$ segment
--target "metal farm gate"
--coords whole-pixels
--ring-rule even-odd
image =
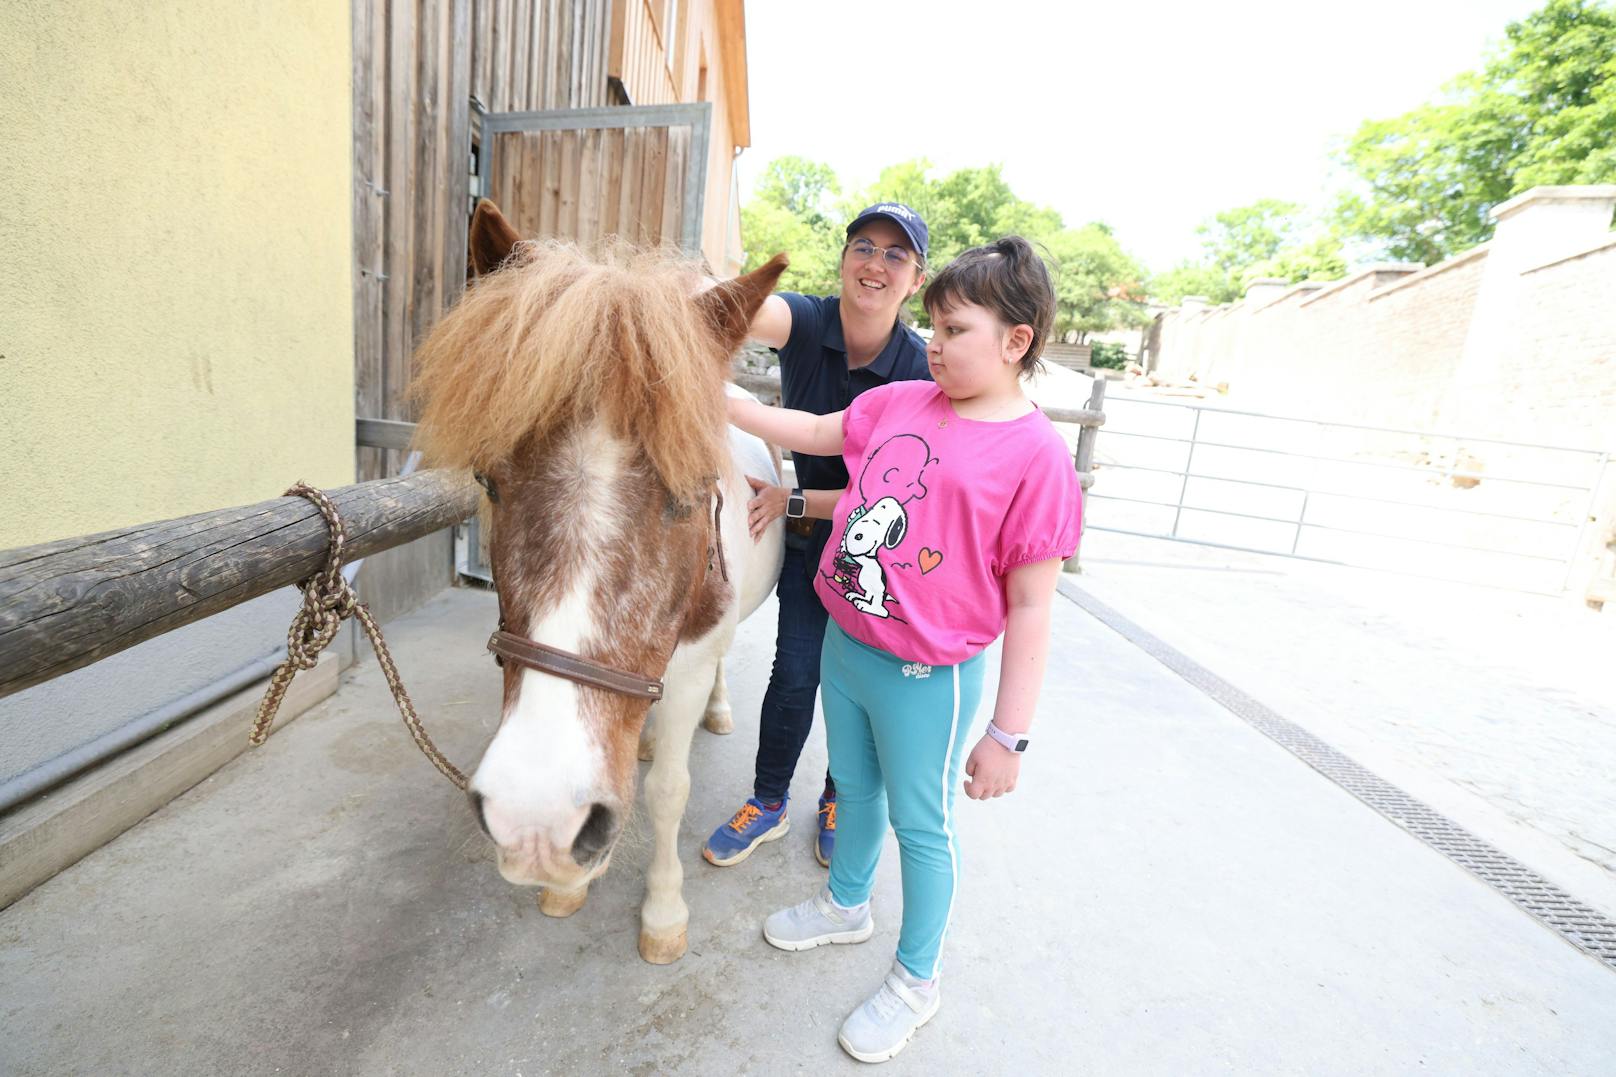
[[[1607,471],[1608,451],[1276,415],[1118,394],[1110,399],[1104,443],[1095,464],[1105,480],[1094,490],[1090,529],[1553,594],[1569,587]]]
[[[592,248],[612,236],[641,245],[677,244],[693,256],[700,253],[712,105],[702,103],[490,114],[481,117],[479,146],[485,162],[473,178],[475,192],[493,200],[523,237],[555,236]]]

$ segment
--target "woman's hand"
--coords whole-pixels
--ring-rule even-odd
[[[746,477],[755,495],[748,503],[748,520],[749,532],[754,542],[760,541],[768,526],[785,514],[789,492],[786,488],[768,483],[751,476]]]
[[[1010,751],[985,734],[973,749],[965,765],[966,780],[963,788],[968,797],[978,800],[995,798],[1012,792],[1016,788],[1022,755]]]

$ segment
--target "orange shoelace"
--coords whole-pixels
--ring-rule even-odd
[[[820,814],[826,816],[824,829],[833,831],[836,827],[836,801],[832,800],[827,802],[820,810]]]
[[[734,831],[741,832],[753,821],[759,817],[760,811],[758,807],[750,803],[746,803],[732,818],[728,825]]]

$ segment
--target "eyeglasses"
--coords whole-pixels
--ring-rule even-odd
[[[868,261],[880,254],[889,268],[900,269],[913,262],[917,267],[923,268],[923,263],[904,248],[896,246],[880,247],[865,239],[858,239],[851,242],[845,249],[860,261]]]

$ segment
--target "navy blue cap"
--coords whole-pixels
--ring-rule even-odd
[[[850,238],[856,230],[873,219],[886,219],[898,226],[908,238],[913,248],[922,259],[926,259],[929,236],[929,229],[921,215],[908,206],[893,202],[883,202],[871,206],[862,211],[847,227],[847,234]]]

